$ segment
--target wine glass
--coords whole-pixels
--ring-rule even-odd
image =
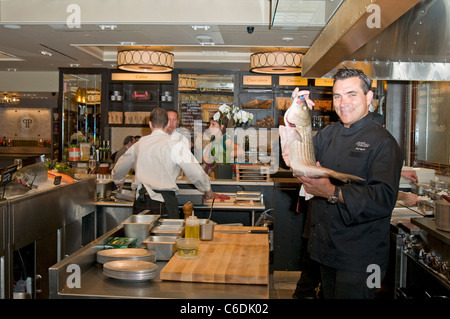
[[[90,169],[90,174],[93,174],[93,172],[97,165],[97,162],[92,156],[89,160],[88,165]]]

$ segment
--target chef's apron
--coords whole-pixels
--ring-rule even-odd
[[[151,199],[148,193],[146,192],[144,187],[142,187],[139,192],[139,197],[135,200],[133,208],[135,214],[136,214],[144,210],[149,210],[151,214],[158,214],[163,218],[176,219],[180,218],[178,205],[178,201],[174,191],[158,191],[154,190],[154,192],[162,195],[164,202],[161,202]]]

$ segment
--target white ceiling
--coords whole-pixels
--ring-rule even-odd
[[[57,71],[59,67],[72,67],[115,68],[117,49],[123,45],[152,46],[174,53],[175,68],[207,68],[237,70],[248,70],[251,53],[279,49],[305,53],[318,36],[330,14],[341,1],[335,0],[314,0],[310,1],[292,0],[244,0],[146,0],[0,0],[0,71]],[[73,3],[79,9],[80,27],[70,28],[69,19],[75,11],[71,11]],[[197,36],[210,38],[214,45],[201,45]],[[102,30],[99,25],[117,25],[115,30]],[[210,30],[192,29],[193,25],[208,25]],[[247,27],[254,27],[253,33],[248,32]],[[40,51],[45,51],[52,55],[43,55]]]

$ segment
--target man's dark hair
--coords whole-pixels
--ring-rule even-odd
[[[362,70],[350,68],[340,68],[333,77],[334,81],[335,82],[342,79],[345,79],[353,77],[358,77],[361,81],[361,89],[363,90],[364,94],[366,94],[370,91],[371,87],[372,81]]]
[[[123,144],[123,145],[127,145],[128,143],[133,141],[133,136],[128,136],[124,139]]]
[[[163,128],[167,126],[168,122],[168,118],[167,111],[161,108],[155,108],[152,112],[151,110],[150,118],[150,122],[151,122],[153,127],[156,128]]]

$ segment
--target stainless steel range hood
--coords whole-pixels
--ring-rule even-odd
[[[342,59],[335,67],[320,75],[324,77],[332,77],[337,68],[344,66],[363,69],[370,77],[377,79],[414,81],[450,81],[450,0],[422,0],[377,35],[354,52],[349,49],[343,49],[349,52],[348,56]],[[320,61],[310,69],[309,74],[315,73],[313,69],[320,70]]]

